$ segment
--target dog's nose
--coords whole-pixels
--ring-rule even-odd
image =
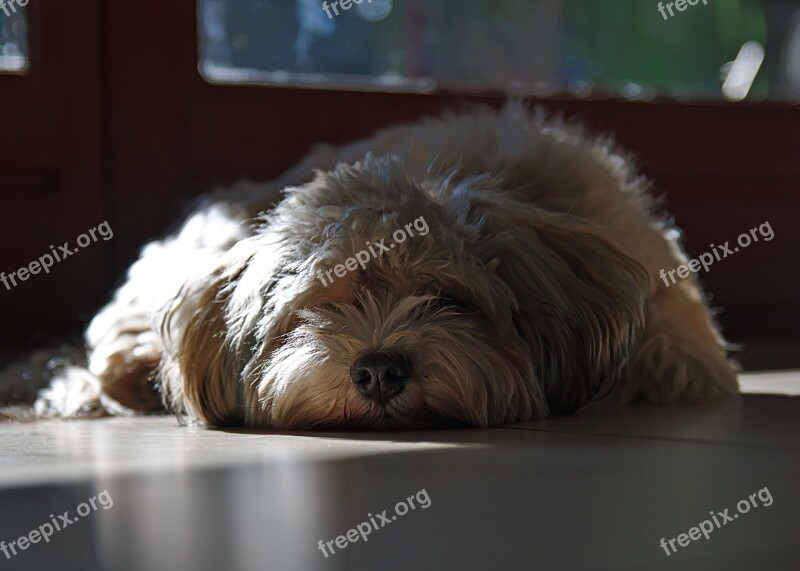
[[[385,402],[393,398],[402,392],[405,386],[405,382],[411,375],[411,361],[403,354],[385,351],[378,351],[364,354],[357,359],[351,370],[351,378],[357,389],[367,398],[381,402]]]

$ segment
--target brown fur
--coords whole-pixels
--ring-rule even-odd
[[[88,369],[59,391],[43,391],[36,409],[43,415],[66,415],[63,394],[80,394],[98,401],[97,408],[148,410],[139,382],[144,368],[162,385],[167,408],[211,425],[238,424],[278,428],[391,428],[463,423],[488,427],[574,411],[596,400],[671,402],[716,400],[737,395],[736,370],[696,281],[692,277],[669,289],[657,278],[659,269],[684,263],[678,232],[658,216],[646,182],[608,140],[596,139],[513,104],[501,112],[482,110],[390,129],[341,149],[322,147],[277,181],[262,185],[242,184],[203,203],[175,236],[148,245],[113,300],[97,316],[87,331]],[[355,389],[349,371],[359,356],[371,350],[403,354],[413,363],[413,372],[400,395],[383,404],[367,400]],[[430,231],[410,237],[394,249],[324,286],[318,277],[372,243],[421,219]]]

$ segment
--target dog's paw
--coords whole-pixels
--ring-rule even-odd
[[[37,399],[33,406],[33,416],[38,419],[69,418],[97,418],[108,414],[100,401],[101,390],[100,381],[85,368],[78,366],[66,366],[53,378],[48,387],[40,391]]]
[[[135,334],[124,333],[97,347],[90,356],[89,369],[99,381],[104,407],[114,414],[132,414],[136,411],[143,412],[152,412],[162,408],[160,393],[156,389],[152,379],[161,359],[161,346],[153,332],[146,331]]]
[[[717,347],[694,340],[678,338],[662,333],[646,337],[637,348],[616,389],[612,395],[613,400],[623,404],[633,402],[672,403],[682,402],[691,403],[707,403],[727,400],[735,397],[739,394],[737,378],[738,366],[733,360],[726,359],[723,352]]]

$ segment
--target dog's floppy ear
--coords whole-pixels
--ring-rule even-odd
[[[185,284],[162,321],[162,336],[165,340],[166,349],[161,374],[165,398],[174,412],[198,419],[209,425],[220,426],[235,424],[240,421],[242,410],[239,406],[240,372],[236,352],[230,350],[227,343],[226,308],[231,292],[232,275],[230,271],[220,269],[192,283]]]
[[[191,317],[182,336],[177,356],[183,376],[183,394],[196,415],[209,425],[218,426],[234,423],[238,420],[236,409],[239,380],[238,370],[230,365],[230,353],[226,347],[226,328],[224,316],[225,305],[227,296],[224,281],[220,279],[213,282],[199,297],[195,314]]]
[[[220,259],[216,270],[198,270],[195,278],[184,285],[162,323],[162,338],[166,339],[162,375],[164,394],[173,411],[187,414],[210,425],[219,426],[254,422],[257,417],[263,425],[265,411],[253,398],[254,392],[248,389],[258,378],[262,359],[283,343],[296,320],[295,310],[303,305],[346,299],[345,280],[340,280],[339,289],[329,288],[332,293],[323,292],[309,269],[302,278],[295,272],[279,272],[291,246],[288,242],[273,242],[256,236],[240,242]],[[298,279],[304,279],[306,288],[297,287]]]
[[[644,322],[644,307],[649,295],[649,279],[645,269],[611,242],[602,229],[589,222],[570,215],[550,213],[520,202],[492,209],[487,214],[487,226],[500,242],[498,274],[515,293],[518,310],[515,321],[518,329],[530,348],[537,376],[542,384],[550,410],[554,413],[572,412],[588,401],[602,397],[611,389],[628,357],[629,350]]]

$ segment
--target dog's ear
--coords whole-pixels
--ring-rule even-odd
[[[262,424],[267,422],[265,412],[253,397],[252,384],[257,381],[262,360],[283,343],[287,333],[294,328],[297,308],[335,301],[341,303],[352,295],[350,283],[342,278],[325,289],[309,270],[302,274],[278,271],[290,254],[284,252],[284,245],[275,243],[262,244],[254,238],[241,242],[223,257],[217,270],[207,273],[199,272],[196,280],[185,285],[164,322],[162,337],[167,339],[162,377],[164,392],[174,411],[186,413],[210,425],[219,426],[254,422],[257,417]],[[301,280],[306,286],[297,286]]]
[[[231,281],[236,278],[230,272],[219,269],[183,286],[165,314],[161,324],[162,337],[165,341],[165,352],[160,375],[165,398],[174,412],[188,415],[212,426],[232,425],[240,422],[242,410],[239,405],[240,375],[236,352],[229,350],[227,339],[226,309],[231,293]]]
[[[183,373],[183,391],[185,397],[199,417],[209,425],[218,426],[235,423],[239,417],[236,413],[237,395],[239,383],[238,372],[231,364],[231,356],[226,347],[226,328],[224,313],[227,295],[224,280],[216,280],[199,297],[196,311],[188,323],[182,337],[178,355],[180,369]]]
[[[643,325],[645,305],[649,296],[649,280],[646,270],[612,243],[600,227],[571,215],[556,214],[518,203],[509,208],[494,208],[487,215],[487,226],[499,243],[499,264],[496,271],[515,294],[517,303],[516,326],[530,348],[537,377],[541,381],[551,413],[571,413],[590,400],[601,398],[611,389],[627,359],[632,343]]]

